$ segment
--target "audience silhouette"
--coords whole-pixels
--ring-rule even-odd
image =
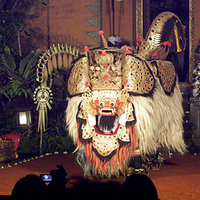
[[[51,170],[51,175],[53,174],[52,182],[46,185],[40,176],[30,174],[25,177],[20,179],[15,185],[12,192],[12,199],[15,200],[47,200],[85,200],[107,200],[105,199],[114,200],[159,200],[156,188],[152,181],[148,176],[140,174],[134,174],[130,176],[121,184],[116,181],[108,181],[92,180],[76,177],[72,178],[73,182],[72,187],[65,187],[67,182],[66,178],[67,174],[62,165],[58,165],[58,170]]]
[[[126,179],[122,185],[121,190],[121,199],[142,200],[159,200],[156,188],[152,181],[148,176],[140,174],[133,174]]]
[[[46,199],[46,185],[39,176],[32,174],[30,174],[25,177],[18,180],[13,189],[12,194],[12,199],[15,200],[42,200]]]

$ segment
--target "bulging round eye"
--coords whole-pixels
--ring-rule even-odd
[[[115,103],[114,102],[110,102],[111,107],[114,107],[115,105]]]
[[[104,107],[104,102],[100,102],[99,106],[100,104],[100,107]]]

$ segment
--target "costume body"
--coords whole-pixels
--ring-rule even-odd
[[[143,157],[157,153],[158,144],[181,153],[185,152],[185,145],[182,136],[182,119],[183,115],[182,100],[175,69],[171,62],[164,59],[168,55],[171,43],[163,37],[166,22],[170,22],[176,28],[182,26],[177,16],[169,12],[165,12],[156,18],[152,24],[145,40],[141,41],[140,48],[135,54],[130,47],[124,46],[120,48],[107,47],[104,40],[104,48],[92,50],[87,49],[80,59],[76,61],[72,67],[68,83],[68,90],[71,97],[68,102],[68,106],[66,112],[66,120],[68,127],[69,133],[77,147],[78,154],[77,160],[83,168],[86,177],[94,176],[101,177],[110,177],[114,176],[125,175],[131,159],[140,152]]]

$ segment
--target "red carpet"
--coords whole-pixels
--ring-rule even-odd
[[[191,154],[181,155],[173,154],[171,158],[165,155],[165,162],[163,166],[158,170],[149,170],[150,177],[154,183],[157,189],[160,200],[200,200],[200,154],[195,155]],[[15,184],[20,178],[24,177],[28,174],[34,174],[38,175],[46,173],[50,173],[50,170],[55,169],[58,164],[62,164],[66,170],[68,174],[67,178],[76,176],[83,177],[83,172],[81,167],[77,164],[76,159],[76,155],[68,154],[54,154],[52,155],[46,155],[46,156],[22,162],[15,165],[14,164],[9,167],[1,168],[0,171],[0,195],[11,195],[12,190]],[[67,187],[70,187],[70,180],[67,185]],[[119,181],[122,182],[123,178],[121,177]]]

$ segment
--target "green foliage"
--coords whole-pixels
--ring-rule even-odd
[[[67,106],[66,95],[67,97],[67,91],[66,87],[67,71],[64,69],[61,70],[56,70],[52,75],[52,86],[51,88],[54,94],[53,99],[52,110],[48,110],[48,127],[43,134],[42,149],[43,153],[52,153],[57,152],[61,153],[65,152],[72,153],[75,149],[73,142],[68,133],[65,122],[65,110]],[[31,134],[26,134],[22,135],[19,147],[18,153],[20,157],[27,157],[32,156],[39,153],[40,149],[39,150],[40,138],[40,133],[37,132],[37,125],[31,129]]]
[[[71,139],[68,135],[67,131],[61,132],[59,132],[59,127],[54,128],[49,128],[43,135],[43,153],[52,153],[56,152],[61,153],[66,152],[70,153],[74,151],[75,148]],[[21,136],[19,146],[17,152],[19,156],[19,158],[24,158],[33,156],[41,154],[40,153],[40,133],[36,132],[30,132],[32,133],[25,132],[21,134]]]
[[[66,152],[71,153],[75,148],[71,139],[68,135],[68,132],[66,131],[60,132],[60,127],[51,128],[53,127],[49,128],[48,129],[43,135],[43,152],[46,153],[52,153],[56,151],[60,153]]]
[[[18,61],[12,54],[9,48],[5,48],[5,52],[2,56],[2,61],[0,65],[0,72],[3,72],[6,79],[7,80],[3,82],[5,83],[1,83],[3,87],[1,91],[1,94],[5,96],[9,101],[11,101],[18,96],[20,96],[24,95],[25,99],[26,98],[29,96],[27,95],[32,96],[34,88],[33,88],[35,80],[36,80],[36,67],[39,57],[41,53],[41,50],[39,49],[34,53],[33,51],[24,57],[20,57]]]
[[[0,122],[0,135],[11,133],[18,133],[19,131],[16,127],[16,118],[13,116],[15,116],[15,112],[13,110],[9,109],[5,114],[4,119],[1,119]]]
[[[65,68],[61,68],[63,69],[57,70],[55,69],[51,76],[52,85],[51,89],[52,89],[54,95],[53,98],[52,110],[48,110],[48,126],[47,130],[43,133],[43,151],[46,152],[52,152],[56,151],[60,153],[61,153],[65,151],[70,152],[74,151],[75,147],[74,147],[72,139],[69,137],[65,121],[65,112],[67,105],[66,96],[67,98],[67,82],[68,72]]]
[[[0,24],[0,52],[3,52],[5,47],[9,47],[13,50],[14,47],[13,46],[15,38],[16,40],[15,36],[16,34],[15,27],[14,25],[12,16],[10,12],[5,10],[1,10],[0,15],[0,19],[1,23]]]
[[[32,16],[31,12],[31,8],[40,4],[44,5],[42,6],[47,6],[46,0],[11,0],[13,1],[0,0],[0,31],[0,53],[4,53],[3,52],[5,48],[6,47],[10,48],[12,52],[18,52],[20,56],[21,54],[21,38],[25,39],[28,42],[34,33],[34,30],[30,29],[27,28],[26,23],[27,19],[35,16]]]
[[[26,133],[28,132],[24,132],[21,134],[19,146],[17,150],[17,155],[18,153],[19,158],[25,158],[37,155],[39,155],[39,133],[35,132],[34,132],[30,134]]]
[[[1,5],[0,10],[0,52],[1,56],[0,71],[0,91],[3,97],[4,103],[15,101],[17,97],[22,96],[26,98],[31,97],[35,88],[36,81],[36,64],[39,58],[41,52],[39,48],[35,53],[31,52],[23,55],[21,49],[21,39],[28,42],[34,34],[33,30],[27,29],[26,22],[28,18],[33,17],[30,12],[32,7],[41,3],[45,6],[47,6],[46,0],[24,0],[2,1],[0,0]],[[67,102],[65,101],[67,92],[66,81],[67,74],[63,69],[61,74],[59,70],[56,70],[52,73],[51,84],[54,95],[54,102],[52,111],[49,115],[48,124],[48,129],[43,134],[43,152],[53,152],[57,151],[61,153],[65,151],[72,152],[74,149],[73,143],[69,136],[63,121],[64,117],[64,113]],[[37,132],[37,121],[32,125],[29,130],[16,130],[16,120],[12,112],[12,116],[6,117],[0,123],[0,134],[11,133],[12,132],[22,133],[18,150],[19,156],[26,157],[41,153],[40,152],[39,146],[40,142],[40,133]]]

